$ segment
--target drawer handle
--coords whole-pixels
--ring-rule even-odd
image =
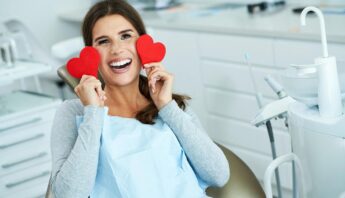
[[[42,152],[37,155],[27,158],[14,162],[5,164],[2,165],[2,168],[5,169],[10,168],[17,165],[30,161],[38,159],[43,157],[47,155],[49,153],[43,152]]]
[[[15,124],[15,125],[3,128],[0,128],[0,133],[11,129],[20,127],[26,125],[38,122],[42,120],[42,118],[38,117],[39,118],[35,118],[31,120],[25,121],[24,122]]]
[[[44,135],[45,134],[42,133],[38,134],[32,137],[25,139],[15,142],[5,145],[0,145],[0,149],[5,149],[9,147],[15,146],[15,145],[23,143],[37,139],[38,139],[44,136]]]
[[[16,182],[10,183],[5,185],[7,189],[8,188],[12,188],[22,184],[33,180],[36,179],[43,177],[50,174],[50,171],[45,171],[37,175],[21,180]]]

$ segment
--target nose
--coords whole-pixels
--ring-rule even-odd
[[[120,43],[113,43],[111,46],[111,54],[112,54],[116,55],[121,53],[123,49]]]

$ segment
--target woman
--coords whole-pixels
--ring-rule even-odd
[[[186,104],[188,97],[172,93],[173,76],[164,69],[162,63],[151,63],[144,65],[147,78],[139,74],[142,66],[135,47],[135,43],[139,36],[146,33],[142,20],[136,11],[126,1],[105,1],[98,3],[91,8],[85,17],[82,29],[85,46],[92,46],[97,49],[101,57],[99,71],[105,83],[104,91],[100,81],[93,77],[84,75],[75,89],[79,99],[65,101],[57,111],[52,129],[51,141],[53,162],[51,187],[55,197],[155,197],[205,197],[205,187],[210,186],[223,186],[229,178],[228,162],[222,152],[205,133],[197,117]]]

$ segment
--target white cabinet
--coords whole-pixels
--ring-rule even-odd
[[[51,126],[57,105],[60,103],[60,100],[49,97],[28,92],[18,91],[0,96],[0,103],[5,106],[0,111],[0,193],[0,197],[36,197],[44,195],[48,182],[50,174],[51,166],[50,137]]]
[[[200,51],[200,56],[202,57],[219,60],[224,60],[232,62],[243,63],[244,61],[244,56],[247,52],[251,57],[251,61],[264,66],[274,66],[273,45],[273,39],[238,36],[219,34],[202,33],[198,38],[198,43]]]

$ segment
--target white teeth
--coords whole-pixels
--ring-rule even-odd
[[[119,62],[113,62],[109,64],[114,67],[122,66],[129,63],[131,60],[129,59],[125,59],[127,60],[117,61]]]

